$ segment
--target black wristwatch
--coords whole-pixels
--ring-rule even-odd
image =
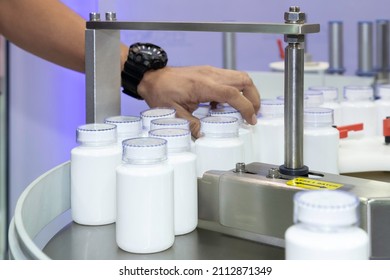
[[[121,74],[123,91],[124,93],[133,97],[140,100],[144,99],[138,94],[137,89],[138,85],[142,79],[145,72],[153,69],[155,70],[163,68],[167,65],[168,58],[166,52],[160,47],[156,45],[149,43],[135,43],[130,46],[128,56]]]

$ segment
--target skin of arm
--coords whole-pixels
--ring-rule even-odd
[[[243,72],[218,68],[209,66],[193,66],[191,67],[166,67],[160,70],[148,71],[138,86],[138,91],[150,107],[156,107],[160,106],[173,107],[177,110],[177,116],[188,119],[191,124],[191,130],[194,137],[199,137],[200,122],[192,114],[200,102],[215,102],[228,103],[241,112],[245,120],[250,124],[256,124],[256,115],[260,107],[260,96],[249,75]],[[13,43],[31,53],[51,62],[76,71],[85,72],[85,20],[64,4],[56,0],[0,0],[0,33]],[[120,49],[122,68],[127,58],[128,46],[122,44]]]

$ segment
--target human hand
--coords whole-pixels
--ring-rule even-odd
[[[151,107],[171,107],[175,108],[177,117],[188,119],[190,123],[191,132],[194,137],[199,137],[200,121],[191,114],[198,108],[199,103],[210,102],[227,103],[239,111],[248,123],[254,125],[257,120],[256,116],[260,106],[260,96],[250,77],[247,73],[238,71],[218,68],[210,66],[190,66],[188,67],[167,67],[157,70],[153,70],[146,72],[137,89],[138,93],[146,102]]]

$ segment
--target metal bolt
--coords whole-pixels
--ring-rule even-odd
[[[271,168],[268,171],[268,173],[267,177],[270,178],[280,178],[280,172],[278,168]]]
[[[90,21],[100,21],[100,13],[93,12],[89,14],[89,17]]]
[[[116,13],[114,12],[106,12],[105,17],[106,15],[106,21],[116,21]]]
[[[289,12],[285,12],[284,17],[286,23],[290,23],[303,24],[305,21],[305,13],[301,12],[300,11],[300,7],[296,6],[292,6],[289,8]]]
[[[237,163],[236,162],[236,167],[235,172],[242,173],[246,171],[245,167],[245,163],[241,162]]]

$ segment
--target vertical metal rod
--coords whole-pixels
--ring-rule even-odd
[[[236,34],[233,32],[224,32],[223,35],[223,68],[228,69],[236,69]]]
[[[119,115],[121,111],[120,94],[120,30],[94,30],[86,29],[85,38],[86,72],[86,123],[104,122],[105,117]],[[91,14],[90,20],[96,19],[100,20],[100,15],[95,14]]]
[[[389,83],[389,72],[390,68],[389,66],[390,60],[389,62],[390,54],[389,56],[390,46],[390,42],[389,38],[390,34],[389,32],[390,28],[390,20],[377,20],[376,25],[376,62],[375,66],[376,74],[376,83]]]
[[[285,130],[285,167],[289,169],[299,169],[303,167],[303,105],[304,63],[304,50],[299,43],[289,43],[285,50],[285,90]]]
[[[373,26],[372,22],[367,21],[363,21],[358,23],[358,68],[356,72],[357,76],[374,76],[373,65]]]
[[[304,84],[304,60],[305,54],[304,45],[305,39],[304,35],[286,35],[285,40],[288,44],[285,50],[284,93],[285,100],[284,109],[285,141],[285,164],[279,167],[281,173],[293,176],[306,176],[309,172],[308,167],[303,164],[303,130],[304,124],[303,120],[304,106],[304,96],[303,92]],[[305,23],[305,14],[300,11],[300,7],[292,6],[285,15],[286,23]]]
[[[340,21],[331,21],[328,23],[329,31],[328,35],[329,37],[329,67],[326,73],[335,74],[344,74],[345,70],[343,62],[343,23]]]

